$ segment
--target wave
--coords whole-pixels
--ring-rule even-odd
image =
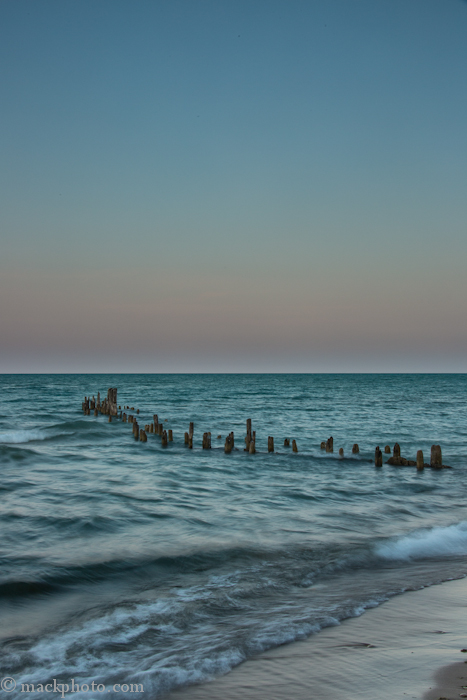
[[[35,441],[48,439],[51,436],[39,429],[18,429],[0,433],[0,444],[21,444]]]
[[[381,558],[394,561],[396,560],[407,561],[418,559],[427,559],[443,557],[467,555],[467,520],[454,525],[443,527],[434,527],[430,529],[417,531],[405,536],[400,537],[376,546],[375,553]]]

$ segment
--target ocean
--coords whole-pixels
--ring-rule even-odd
[[[133,685],[156,699],[175,688],[213,679],[261,651],[307,637],[380,604],[393,596],[467,575],[467,375],[304,375],[296,374],[186,375],[131,374],[113,375],[53,375],[0,375],[0,676],[15,679],[8,696],[25,699],[20,685],[27,684],[29,696],[40,698],[47,683],[78,684],[72,695],[91,697],[82,687],[100,686],[91,696],[134,697]],[[118,387],[117,403],[137,408],[141,428],[156,414],[175,439],[164,448],[159,437],[150,433],[147,443],[134,440],[131,423],[82,413],[83,396],[106,396],[108,387]],[[375,446],[400,444],[402,456],[413,459],[420,448],[429,463],[431,444],[441,444],[445,469],[399,467],[374,465]],[[256,455],[244,451],[247,418],[256,432]],[[194,422],[193,450],[183,443],[190,421]],[[225,455],[224,440],[233,430],[235,450]],[[325,453],[319,445],[333,435],[334,453]],[[202,450],[203,432],[212,433],[212,449]],[[284,438],[297,440],[298,452],[284,446]],[[275,452],[267,453],[267,436],[274,436]],[[359,443],[360,454],[351,454],[353,443]]]

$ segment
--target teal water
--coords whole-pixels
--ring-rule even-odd
[[[466,575],[467,375],[139,375],[0,375],[0,675],[14,677],[18,683],[47,683],[53,678],[98,684],[143,683],[145,693],[158,698],[174,687],[213,678],[262,650],[308,636],[377,605],[397,593]],[[140,408],[139,426],[150,422],[155,412],[174,433],[174,442],[164,449],[154,434],[144,443],[134,441],[130,425],[102,416],[84,416],[80,406],[85,395],[106,395],[108,387],[118,387],[118,404]],[[374,448],[398,442],[404,456],[413,459],[420,448],[429,462],[431,444],[441,444],[446,470],[374,467]],[[257,435],[255,456],[243,452],[246,418],[251,418]],[[193,451],[185,447],[183,437],[191,420],[195,425]],[[224,454],[224,438],[232,430],[235,434],[235,452]],[[334,455],[322,453],[320,442],[334,436]],[[212,450],[201,450],[202,433],[212,432]],[[297,439],[299,453],[283,447],[284,437]],[[275,453],[267,453],[267,435],[275,437]],[[350,454],[354,442],[360,444],[360,455]]]

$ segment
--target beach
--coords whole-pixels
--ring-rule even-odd
[[[405,699],[436,700],[441,697],[453,700],[466,691],[462,688],[467,685],[467,654],[459,653],[467,644],[467,578],[399,595],[357,618],[344,621],[341,625],[327,628],[306,640],[274,649],[245,662],[225,676],[214,681],[174,692],[168,696],[172,700],[210,700],[216,698],[227,700],[286,700],[293,698],[300,700],[333,700],[341,697],[350,700],[401,700]]]

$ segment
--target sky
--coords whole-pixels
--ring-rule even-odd
[[[461,0],[33,0],[0,0],[0,372],[467,372],[467,2]]]

